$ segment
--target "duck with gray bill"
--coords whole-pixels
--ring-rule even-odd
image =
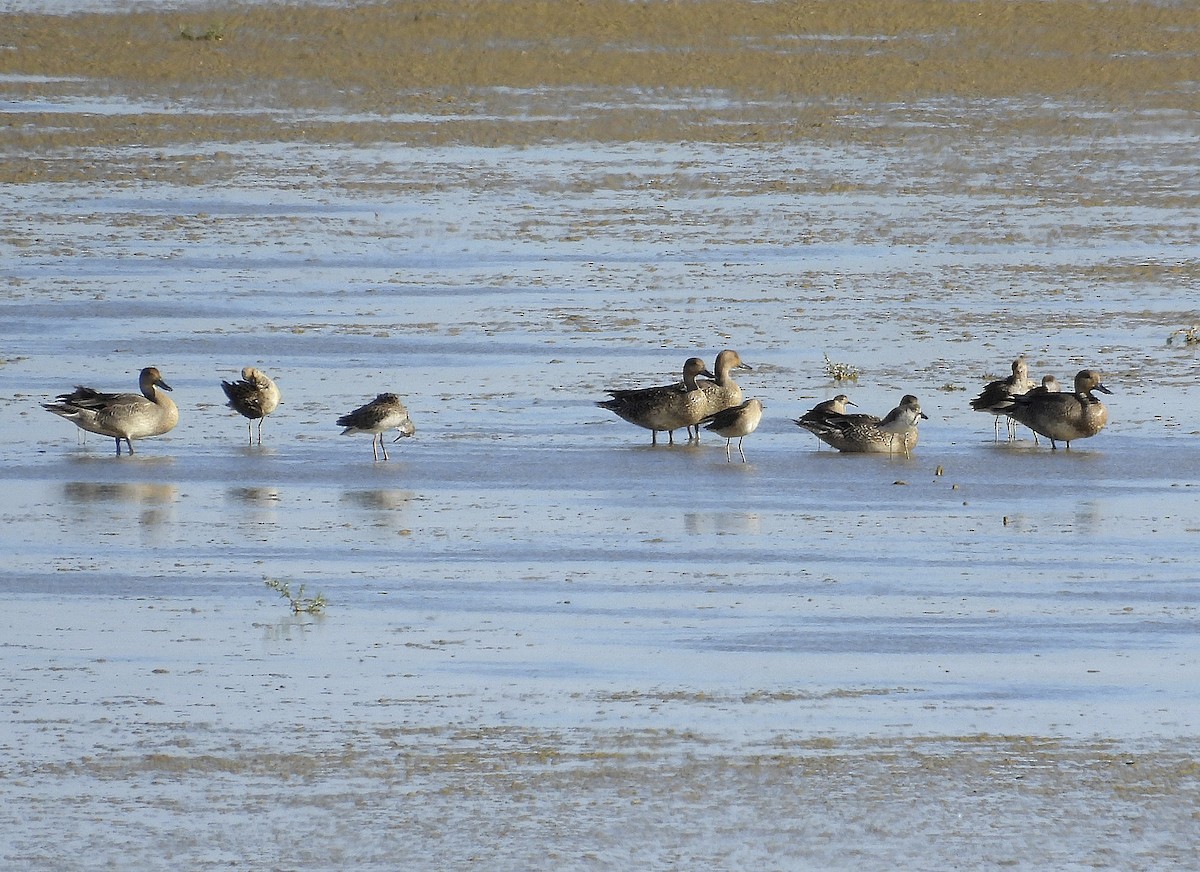
[[[692,357],[685,362],[682,372],[682,381],[674,384],[637,389],[617,389],[609,391],[611,399],[597,402],[597,406],[613,412],[622,419],[652,432],[652,445],[657,445],[657,432],[668,432],[669,444],[673,444],[673,431],[682,427],[693,428],[708,412],[707,396],[698,388],[697,376],[713,377],[700,357]]]
[[[43,404],[43,408],[70,421],[83,430],[115,438],[117,456],[121,455],[121,440],[125,441],[130,456],[135,452],[131,440],[162,435],[173,429],[179,423],[178,407],[164,391],[172,391],[156,367],[147,367],[141,370],[139,377],[140,394],[101,392],[89,387],[79,386],[71,393],[59,395],[56,402]]]
[[[1012,397],[1003,411],[1016,421],[1051,440],[1052,450],[1057,448],[1057,441],[1063,441],[1069,451],[1071,441],[1095,436],[1106,426],[1108,419],[1107,407],[1091,392],[1112,393],[1102,382],[1101,373],[1092,369],[1085,369],[1076,374],[1073,392],[1033,392]]]

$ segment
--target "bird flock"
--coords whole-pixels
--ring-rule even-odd
[[[59,395],[54,402],[43,403],[43,408],[73,423],[82,430],[114,438],[118,457],[123,440],[130,455],[134,453],[132,440],[162,435],[172,430],[179,421],[178,407],[165,392],[171,390],[156,367],[145,367],[138,376],[141,393],[104,393],[89,387],[77,386],[72,392]],[[344,435],[371,434],[373,456],[377,461],[381,450],[384,460],[389,459],[382,434],[392,430],[400,432],[395,441],[415,434],[415,428],[402,401],[395,393],[381,393],[375,399],[336,419]],[[254,445],[254,421],[258,421],[257,441],[261,445],[263,420],[276,410],[281,401],[281,392],[272,378],[254,366],[242,368],[240,380],[220,382],[229,406],[248,420],[248,440]]]
[[[628,422],[651,431],[651,445],[657,445],[658,433],[666,432],[669,444],[674,444],[674,431],[686,428],[689,442],[699,442],[701,427],[726,439],[726,459],[731,461],[734,438],[743,463],[747,461],[742,442],[759,427],[766,406],[758,399],[745,399],[732,373],[752,370],[733,349],[720,351],[710,372],[702,358],[690,357],[684,363],[681,381],[656,387],[609,389],[609,398],[596,403]],[[1012,362],[1012,375],[988,383],[970,405],[973,410],[995,415],[995,440],[999,439],[1000,419],[1005,418],[1010,440],[1015,439],[1017,424],[1049,439],[1052,448],[1098,434],[1107,423],[1108,410],[1093,392],[1111,394],[1096,370],[1086,368],[1075,375],[1072,392],[1061,391],[1055,377],[1048,374],[1037,386],[1030,380],[1027,360],[1022,355]],[[74,423],[81,430],[114,438],[118,457],[123,441],[130,456],[134,453],[133,440],[163,435],[175,428],[180,413],[158,368],[144,367],[139,376],[140,393],[108,393],[80,385],[42,405],[48,411]],[[928,418],[915,395],[907,394],[884,416],[848,412],[847,407],[856,405],[843,393],[816,405],[793,422],[842,453],[899,453],[908,456],[917,445],[919,422]],[[400,396],[387,392],[335,419],[343,435],[370,434],[373,458],[389,460],[384,435],[394,430],[399,434],[393,441],[414,435],[416,429]],[[247,419],[248,441],[255,444],[254,421],[258,421],[257,440],[261,445],[263,421],[278,408],[282,396],[275,382],[263,371],[246,365],[239,380],[220,382],[229,407]]]

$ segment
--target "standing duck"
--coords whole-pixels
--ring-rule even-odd
[[[1056,441],[1063,441],[1069,451],[1071,441],[1091,437],[1100,432],[1108,422],[1108,412],[1103,403],[1093,395],[1093,391],[1111,394],[1110,390],[1103,385],[1100,372],[1086,368],[1075,375],[1073,392],[1032,392],[1012,397],[1003,412],[1013,419],[1051,440],[1052,450],[1057,448]]]
[[[131,440],[162,435],[173,429],[178,423],[179,415],[177,406],[165,392],[173,389],[164,381],[157,367],[146,367],[140,371],[139,382],[141,394],[127,394],[104,393],[88,387],[78,386],[72,393],[59,395],[56,402],[43,404],[44,409],[71,421],[83,430],[115,438],[117,456],[121,455],[121,441],[124,440],[131,456],[134,452]]]
[[[994,438],[998,441],[998,429],[1000,417],[1005,415],[1008,402],[1013,396],[1024,394],[1035,386],[1029,378],[1026,358],[1022,355],[1012,362],[1012,374],[1008,377],[988,383],[978,397],[970,401],[971,408],[976,411],[987,412],[995,415],[995,431]],[[1015,437],[1015,429],[1009,421],[1009,439]]]
[[[737,351],[726,349],[717,355],[714,367],[715,374],[714,380],[698,383],[706,398],[707,406],[706,416],[713,415],[727,408],[740,405],[743,401],[741,390],[732,377],[733,370],[753,371],[751,367],[742,361]]]
[[[272,379],[255,367],[247,366],[241,370],[241,380],[234,382],[222,381],[222,388],[228,399],[227,405],[248,419],[248,437],[253,444],[252,430],[253,420],[258,419],[258,444],[262,442],[261,430],[264,419],[276,409],[281,399],[280,391]]]
[[[652,445],[657,445],[657,432],[668,432],[669,444],[673,444],[673,431],[682,427],[693,428],[708,414],[707,396],[698,388],[697,376],[713,377],[701,358],[693,357],[685,362],[682,373],[682,381],[671,385],[636,389],[610,390],[611,399],[597,402],[598,406],[613,412],[622,419],[652,431]]]

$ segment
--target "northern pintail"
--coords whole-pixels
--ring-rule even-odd
[[[72,393],[59,395],[56,402],[43,404],[43,408],[70,421],[83,430],[115,438],[117,456],[121,455],[121,440],[124,439],[130,455],[134,453],[131,440],[166,434],[177,425],[179,418],[177,406],[164,391],[171,391],[156,367],[146,367],[140,371],[139,382],[141,394],[104,393],[88,387],[78,386]]]
[[[682,381],[669,385],[637,389],[610,390],[611,399],[597,402],[597,406],[613,412],[624,420],[652,431],[652,445],[657,445],[657,432],[668,432],[669,444],[673,444],[673,431],[682,427],[692,428],[708,413],[707,397],[699,390],[696,379],[701,375],[713,378],[701,358],[693,357],[685,362],[682,373]]]
[[[747,461],[742,446],[743,437],[754,432],[761,420],[764,407],[758,399],[749,399],[737,406],[725,409],[703,419],[706,429],[713,431],[727,439],[726,450],[727,462],[731,460],[730,446],[733,438],[738,438],[739,451],[743,463]]]
[[[812,425],[823,421],[831,415],[847,415],[847,406],[856,406],[845,394],[840,394],[830,399],[820,402],[802,416],[793,420],[797,425],[807,429]]]
[[[1057,393],[1061,391],[1061,386],[1054,375],[1044,375],[1041,381],[1041,384],[1032,388],[1027,393],[1035,395],[1047,393]]]
[[[227,405],[248,419],[248,437],[253,444],[252,428],[254,419],[258,419],[258,443],[263,442],[261,433],[263,420],[278,407],[281,397],[280,391],[272,379],[263,372],[252,366],[245,366],[241,372],[241,380],[234,382],[222,381],[221,384],[228,401]]]
[[[349,435],[359,433],[368,433],[372,435],[372,448],[374,460],[378,460],[378,453],[376,449],[376,436],[385,461],[389,459],[383,437],[384,432],[396,429],[400,432],[395,441],[415,434],[415,427],[404,404],[395,393],[382,393],[370,402],[337,419],[337,425],[345,428],[340,435]]]
[[[986,412],[994,415],[994,439],[998,440],[998,430],[1000,417],[1006,414],[1005,410],[1011,397],[1025,393],[1034,387],[1033,382],[1029,379],[1027,359],[1022,355],[1012,362],[1012,374],[1008,377],[988,383],[978,397],[970,402],[971,408],[976,411]],[[1009,422],[1009,439],[1015,438],[1015,430]]]
[[[801,427],[815,433],[814,428],[823,423],[828,417],[836,415],[846,415],[848,406],[856,406],[845,394],[839,394],[832,398],[819,403],[799,418],[793,419],[796,424]]]
[[[927,419],[915,395],[905,395],[898,406],[891,410],[883,419],[867,414],[830,414],[822,420],[801,423],[804,419],[799,419],[797,423],[817,436],[820,440],[842,452],[861,453],[892,453],[899,451],[907,455],[918,442],[918,424],[920,419]]]
[[[1054,375],[1045,375],[1042,379],[1041,384],[1030,389],[1027,393],[1029,396],[1048,393],[1058,393],[1060,390],[1060,385]],[[1038,435],[1036,431],[1032,431],[1035,445],[1039,444]]]
[[[718,354],[715,361],[713,381],[700,382],[699,386],[706,398],[707,406],[705,416],[712,415],[725,409],[739,405],[743,402],[742,391],[731,376],[734,370],[752,371],[752,367],[743,363],[737,351],[726,349]]]
[[[1100,372],[1086,368],[1075,375],[1073,392],[1059,392],[1029,393],[1012,397],[1004,412],[1017,421],[1051,440],[1052,449],[1057,449],[1056,441],[1064,441],[1068,450],[1071,441],[1091,437],[1100,432],[1107,423],[1108,413],[1103,403],[1093,395],[1093,391],[1112,394],[1102,383]]]

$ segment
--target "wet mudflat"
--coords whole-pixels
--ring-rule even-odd
[[[349,9],[248,7],[82,16],[5,13],[0,82],[4,102],[0,404],[3,568],[0,857],[20,868],[579,868],[1164,869],[1196,866],[1198,439],[1197,348],[1176,331],[1196,324],[1197,241],[1195,11],[1121,4],[1038,4],[1012,19],[1005,4],[894,4],[810,12],[776,4],[587,5],[563,18],[554,4],[427,4]],[[727,346],[753,366],[738,382],[768,408],[741,464],[714,435],[668,447],[593,405],[609,387],[668,383],[692,353],[710,361]],[[1085,365],[1104,371],[1111,424],[1100,435],[1053,452],[1023,429],[1012,443],[967,402],[1020,353],[1064,382]],[[149,364],[160,367],[182,412],[179,427],[124,457],[38,407],[79,382],[128,391]],[[838,391],[877,414],[914,392],[929,415],[912,456],[846,456],[821,448],[790,420]],[[374,463],[366,437],[340,437],[334,419],[385,389],[403,395],[419,431]],[[276,376],[285,400],[254,446],[218,386],[251,363]],[[293,615],[267,579],[329,599],[324,616]],[[827,360],[858,369],[858,381],[831,382]]]

